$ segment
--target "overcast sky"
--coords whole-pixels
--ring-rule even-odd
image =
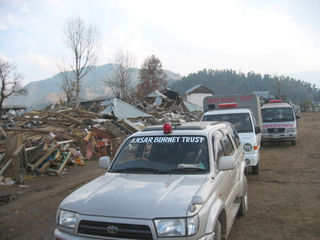
[[[101,38],[101,49],[99,53],[99,65],[110,63],[117,48],[127,49],[136,58],[136,67],[140,67],[145,57],[155,54],[161,61],[164,68],[183,75],[198,71],[204,68],[221,69],[227,68],[245,72],[252,71],[259,73],[282,74],[304,71],[320,71],[320,0],[229,0],[225,1],[203,0],[188,1],[184,0],[74,0],[0,0],[0,56],[14,62],[24,76],[23,84],[33,81],[40,80],[50,77],[58,72],[57,65],[67,54],[62,38],[63,30],[67,21],[80,15],[86,23],[94,24],[100,32]]]

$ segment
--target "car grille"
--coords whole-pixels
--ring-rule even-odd
[[[78,233],[81,234],[96,236],[100,236],[116,238],[136,239],[147,240],[153,240],[151,231],[149,227],[145,225],[136,225],[130,224],[114,223],[104,222],[92,221],[82,220],[79,224]]]
[[[285,131],[285,128],[268,128],[268,132],[275,133],[281,133]]]

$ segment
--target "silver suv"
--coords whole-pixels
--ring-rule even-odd
[[[132,135],[123,142],[112,163],[108,157],[104,157],[99,160],[99,166],[109,169],[104,175],[94,180],[72,193],[60,204],[57,216],[57,227],[55,231],[55,237],[62,240],[107,239],[190,239],[205,240],[226,239],[230,230],[236,215],[245,215],[248,207],[248,195],[244,156],[239,137],[230,123],[222,122],[202,122],[200,123],[189,123],[173,126],[169,125],[149,127]]]

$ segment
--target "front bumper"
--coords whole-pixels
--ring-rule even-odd
[[[54,233],[55,237],[55,240],[84,240],[95,239],[93,240],[102,239],[109,239],[111,238],[95,237],[90,237],[92,238],[81,236],[75,235],[60,231],[59,229],[55,229]],[[195,240],[213,240],[214,238],[214,233],[210,233],[212,234],[209,234],[199,238],[200,237],[190,237],[186,238],[186,237],[175,238],[170,237],[170,240],[182,240],[186,239]],[[157,237],[153,237],[154,240],[158,239]],[[158,238],[161,239],[166,239],[164,238]],[[115,239],[117,238],[113,238],[111,239]]]
[[[79,224],[81,220],[88,221],[95,221],[109,223],[114,223],[134,225],[141,225],[148,226],[152,235],[152,239],[155,240],[159,239],[163,240],[169,238],[158,238],[156,230],[154,225],[153,220],[145,219],[129,219],[117,218],[107,217],[91,216],[85,215],[87,216],[80,215],[77,223],[76,224],[75,232],[71,233],[66,231],[62,228],[58,226],[54,231],[54,235],[56,240],[90,240],[88,239],[97,240],[101,239],[116,240],[125,239],[127,238],[113,237],[109,237],[93,235],[89,235],[78,233]],[[215,233],[211,233],[204,236],[204,231],[205,225],[201,225],[197,234],[193,236],[183,237],[170,237],[170,240],[212,240]]]
[[[261,140],[264,142],[274,142],[285,141],[289,141],[296,140],[297,138],[297,133],[295,132],[287,132],[283,133],[263,133],[262,136]]]
[[[258,150],[257,152],[249,153],[245,153],[245,159],[246,165],[247,167],[251,166],[255,166],[259,163],[260,155],[260,151]]]

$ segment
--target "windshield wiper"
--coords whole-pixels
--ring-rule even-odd
[[[179,168],[176,168],[169,171],[168,172],[168,173],[181,172],[203,172],[207,171],[207,169],[194,167],[183,167]]]
[[[131,168],[126,168],[114,170],[109,171],[111,172],[124,173],[144,172],[148,172],[155,173],[159,172],[159,170],[151,168],[143,167],[133,167]]]

